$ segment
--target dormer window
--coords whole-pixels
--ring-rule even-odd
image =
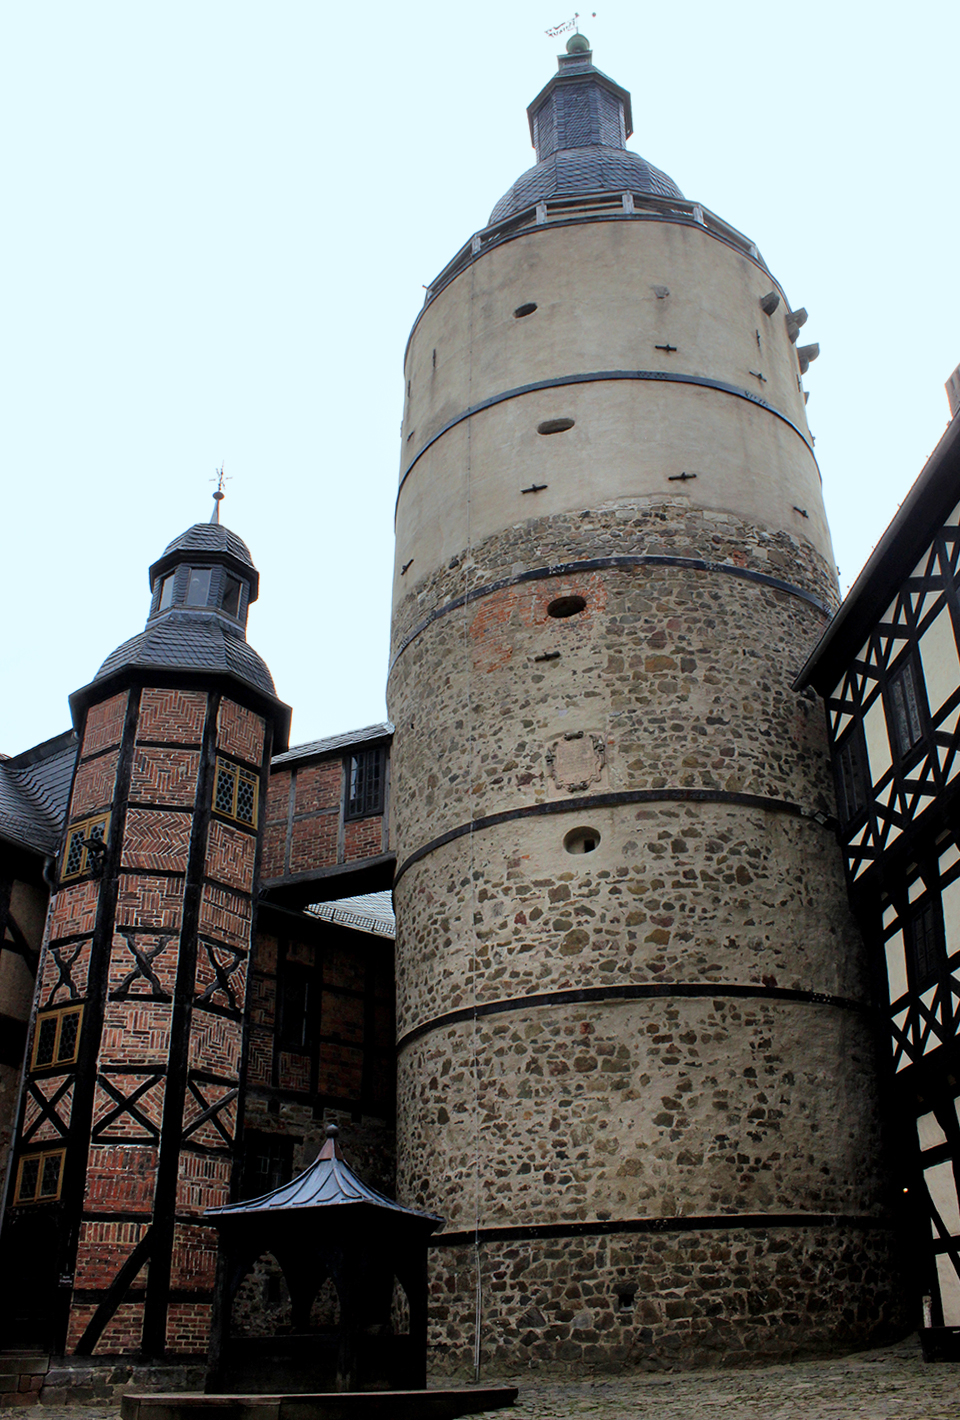
[[[189,572],[189,579],[185,604],[194,607],[204,607],[208,605],[212,570],[209,566],[205,568],[191,568]]]
[[[158,611],[163,611],[169,608],[173,603],[175,580],[175,574],[171,573],[162,580],[159,600],[158,605]]]
[[[239,617],[242,584],[237,578],[225,573],[223,591],[222,608],[225,613],[233,617]]]

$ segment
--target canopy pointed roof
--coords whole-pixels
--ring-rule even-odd
[[[291,1181],[257,1198],[206,1210],[205,1215],[215,1223],[222,1218],[238,1218],[274,1214],[282,1215],[323,1208],[364,1207],[387,1211],[427,1225],[430,1233],[443,1224],[444,1219],[438,1215],[402,1206],[363,1182],[346,1163],[338,1142],[339,1131],[335,1125],[328,1125],[326,1132],[326,1140],[316,1160],[302,1173]]]

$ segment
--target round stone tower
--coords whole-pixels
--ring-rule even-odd
[[[434,1352],[446,1369],[697,1364],[864,1343],[889,1321],[890,1227],[881,1175],[867,983],[831,825],[833,794],[819,708],[791,691],[791,681],[836,603],[834,563],[800,376],[817,349],[794,344],[806,313],[793,310],[751,241],[681,193],[672,181],[623,146],[632,129],[629,94],[596,69],[580,36],[528,112],[537,159],[431,287],[407,348],[389,704],[396,731],[392,763],[397,864],[400,1198],[448,1218],[433,1255]]]

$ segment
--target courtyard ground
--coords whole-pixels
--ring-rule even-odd
[[[513,1378],[521,1390],[519,1402],[511,1409],[487,1412],[488,1420],[507,1420],[579,1420],[583,1417],[632,1420],[960,1420],[960,1364],[924,1363],[916,1336],[894,1346],[827,1361],[813,1361],[748,1370],[722,1370],[563,1382],[538,1382],[527,1377]],[[28,1410],[40,1420],[119,1420],[119,1406],[42,1406]]]

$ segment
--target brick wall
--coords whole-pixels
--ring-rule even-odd
[[[261,871],[265,880],[358,861],[388,852],[385,819],[381,813],[345,823],[343,818],[344,760],[339,756],[294,767],[280,766],[271,773],[267,798],[264,853]]]

